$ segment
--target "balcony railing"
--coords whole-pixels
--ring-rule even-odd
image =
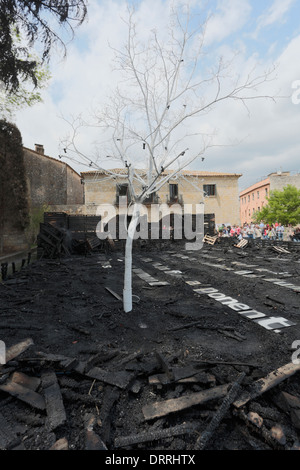
[[[183,205],[183,195],[179,195],[177,196],[172,196],[174,197],[168,196],[167,197],[167,204],[178,204]]]

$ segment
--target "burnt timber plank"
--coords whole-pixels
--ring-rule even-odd
[[[88,450],[97,450],[99,451],[108,450],[106,446],[100,437],[92,430],[86,430],[86,442],[85,449]]]
[[[55,442],[55,444],[48,450],[69,450],[69,446],[68,441],[66,438],[62,438]]]
[[[155,430],[137,434],[133,435],[119,437],[114,440],[114,445],[116,448],[125,447],[141,443],[158,440],[165,438],[182,435],[194,433],[197,429],[195,425],[189,423],[185,423],[180,425],[160,430]]]
[[[101,428],[101,437],[104,443],[109,446],[111,432],[112,422],[113,417],[114,413],[114,408],[116,403],[119,399],[121,392],[118,388],[107,385],[104,391],[102,405],[100,411],[99,417],[102,423]]]
[[[204,450],[209,440],[212,436],[225,416],[234,400],[235,400],[241,389],[241,384],[246,374],[244,372],[239,375],[237,379],[233,384],[228,393],[224,399],[219,409],[210,422],[207,428],[198,438],[194,446],[196,450]]]
[[[100,367],[94,367],[89,371],[84,374],[87,376],[109,384],[115,386],[119,388],[124,389],[129,385],[130,381],[134,378],[134,374],[124,371],[109,372],[99,368]]]
[[[172,382],[181,383],[196,383],[211,384],[209,385],[215,384],[216,380],[214,376],[210,374],[205,373],[188,366],[188,367],[176,369],[173,369],[174,375],[174,381],[169,380],[166,374],[157,374],[149,377],[148,380],[149,384],[156,385],[160,384],[165,385],[171,384]]]
[[[8,362],[16,357],[22,353],[26,350],[32,345],[34,344],[32,339],[30,338],[29,338],[9,348],[8,349],[6,352],[6,362]]]
[[[66,414],[62,397],[59,385],[58,386],[57,378],[55,373],[50,372],[46,374],[42,377],[42,383],[43,387],[46,406],[47,418],[46,422],[46,426],[51,430],[55,429],[66,422]]]
[[[167,376],[170,381],[172,381],[175,379],[174,374],[174,373],[163,356],[158,352],[156,350],[155,354],[158,362],[164,372]]]
[[[199,392],[173,399],[171,399],[144,406],[142,410],[145,420],[149,420],[160,417],[165,416],[169,414],[189,408],[193,406],[205,403],[208,401],[221,398],[225,396],[230,385],[231,384],[225,384]]]
[[[10,381],[0,386],[0,390],[4,391],[37,409],[44,410],[46,406],[43,396],[28,388],[16,383]]]
[[[40,384],[40,379],[36,377],[30,377],[27,375],[21,372],[14,372],[11,378],[12,382],[18,383],[18,384],[30,389],[34,391],[36,391]]]
[[[44,361],[54,362],[55,363],[59,363],[59,366],[64,370],[69,371],[76,368],[77,367],[79,363],[77,359],[75,358],[70,357],[62,355],[49,353],[39,352],[37,354],[42,357]]]
[[[88,417],[87,426],[86,424],[85,441],[85,450],[108,450],[105,444],[100,437],[94,430],[94,425],[96,424],[96,420],[95,416],[90,416],[92,417]]]
[[[249,390],[244,392],[239,399],[234,402],[233,405],[238,408],[242,407],[251,400],[261,395],[272,388],[296,373],[296,372],[300,370],[300,364],[289,363],[275,370],[270,373],[264,378],[258,380],[251,385]]]

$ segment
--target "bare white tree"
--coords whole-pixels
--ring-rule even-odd
[[[209,18],[203,21],[191,14],[189,7],[185,6],[171,11],[168,30],[160,31],[153,29],[146,40],[140,41],[135,9],[129,9],[126,21],[128,35],[123,50],[115,50],[115,60],[122,77],[107,106],[95,114],[95,125],[109,133],[109,149],[102,146],[101,151],[120,162],[122,167],[127,169],[126,179],[128,183],[133,209],[133,214],[128,229],[125,252],[125,267],[123,297],[124,310],[129,313],[132,309],[132,247],[134,235],[140,218],[141,207],[144,201],[194,161],[203,157],[209,147],[215,145],[214,134],[205,128],[205,119],[209,112],[225,101],[238,101],[248,110],[248,100],[274,98],[260,92],[261,87],[272,78],[274,67],[260,74],[254,69],[233,75],[235,54],[230,60],[225,60],[221,57],[212,61],[211,56],[209,69],[205,60],[205,34]],[[95,169],[103,169],[104,165],[80,152],[76,145],[77,125],[73,124],[72,136],[66,146],[68,151],[72,151],[88,164]],[[193,151],[188,143],[196,139],[197,150]],[[140,174],[139,168],[147,169],[145,178]],[[124,179],[124,174],[114,175]],[[78,125],[85,124],[79,120]]]

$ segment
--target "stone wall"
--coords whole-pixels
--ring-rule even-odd
[[[65,213],[69,215],[95,215],[95,211],[88,211],[86,206],[83,204],[77,204],[71,205],[63,204],[60,204],[56,205],[49,205],[48,207],[48,211],[50,212],[61,213]]]
[[[83,187],[80,175],[65,163],[45,155],[40,147],[36,147],[38,151],[24,148],[24,158],[27,182],[29,194],[29,199],[31,207],[39,207],[57,204],[83,204]]]
[[[15,191],[9,182],[12,177],[16,179],[17,171],[20,171],[20,164],[13,166],[13,164],[7,165],[12,161],[6,157],[6,166],[2,165],[0,169],[0,181],[1,185],[0,198],[0,207],[5,207],[0,215],[0,254],[4,254],[27,249],[35,241],[39,228],[39,218],[43,218],[43,210],[47,208],[51,205],[63,205],[72,206],[75,213],[82,213],[84,198],[84,188],[81,182],[81,176],[68,165],[65,163],[50,157],[44,154],[44,150],[42,145],[36,145],[35,150],[22,147],[22,161],[24,165],[22,172],[26,189],[26,193],[24,197],[28,206],[29,222],[27,226],[20,224],[20,211],[17,205],[13,203],[16,198]],[[21,185],[15,185],[17,189]],[[20,196],[16,200],[21,201]],[[1,158],[4,159],[3,152]]]

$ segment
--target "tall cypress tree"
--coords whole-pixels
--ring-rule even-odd
[[[0,122],[0,220],[0,230],[8,226],[13,229],[24,230],[27,226],[29,222],[29,209],[28,194],[25,171],[24,158],[22,139],[20,132],[16,126],[2,119]]]

